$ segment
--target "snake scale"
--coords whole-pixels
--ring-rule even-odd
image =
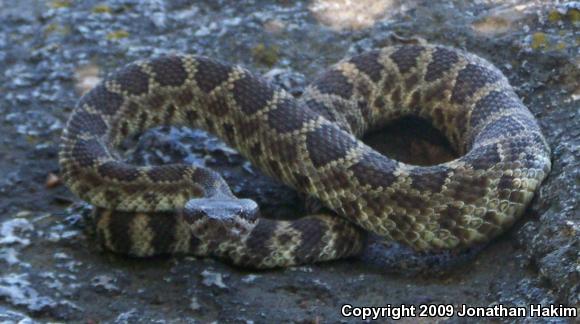
[[[345,59],[325,71],[297,99],[243,68],[204,57],[177,54],[165,55],[129,64],[104,80],[80,99],[63,132],[59,157],[63,180],[77,196],[95,206],[95,228],[100,242],[107,250],[139,257],[166,254],[187,254],[218,257],[240,266],[259,268],[279,267],[323,261],[356,255],[364,246],[366,232],[372,232],[388,240],[398,241],[418,251],[432,252],[463,249],[491,240],[510,226],[522,213],[551,167],[550,150],[534,117],[523,104],[500,71],[484,59],[461,50],[435,45],[403,45],[383,48]],[[130,165],[121,159],[117,149],[123,140],[158,125],[183,125],[206,130],[218,136],[266,173],[301,192],[318,199],[330,210],[289,221],[260,218],[256,202],[236,198],[222,178],[209,168],[180,164],[149,166]],[[370,148],[358,138],[403,116],[416,116],[427,120],[444,134],[459,155],[455,160],[431,166],[414,166],[391,159]]]

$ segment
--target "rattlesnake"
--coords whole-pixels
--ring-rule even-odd
[[[298,99],[238,66],[227,65],[209,58],[178,54],[166,55],[129,64],[105,80],[81,98],[63,132],[59,159],[64,180],[76,195],[95,206],[96,229],[103,246],[110,250],[135,256],[177,253],[219,257],[241,266],[264,268],[315,262],[355,255],[361,251],[368,230],[388,240],[399,241],[418,251],[460,250],[492,239],[511,225],[522,213],[551,167],[549,148],[534,117],[523,104],[500,71],[484,59],[457,49],[432,45],[402,45],[375,50],[343,60],[320,75]],[[206,130],[217,135],[266,173],[301,192],[317,198],[330,210],[291,221],[270,220],[258,217],[258,207],[252,200],[235,198],[222,178],[213,171],[202,167],[179,164],[156,166],[134,166],[122,161],[115,149],[124,139],[158,125],[185,125]],[[461,157],[448,162],[431,166],[414,166],[390,159],[356,139],[398,118],[410,115],[426,119],[445,135]]]

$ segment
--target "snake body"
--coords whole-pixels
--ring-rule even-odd
[[[240,266],[267,268],[322,261],[355,255],[363,249],[365,232],[373,232],[388,240],[400,241],[417,251],[434,251],[462,249],[491,240],[509,227],[522,213],[550,169],[550,150],[535,119],[518,97],[501,72],[486,60],[461,50],[435,45],[405,45],[384,48],[342,60],[320,75],[298,99],[238,66],[228,65],[209,58],[185,55],[166,55],[129,64],[106,79],[81,98],[63,132],[59,159],[63,178],[73,193],[96,207],[96,229],[103,246],[113,251],[139,257],[170,253],[181,253],[222,258]],[[154,166],[136,166],[125,163],[115,150],[123,140],[157,125],[185,125],[206,130],[217,135],[266,173],[301,192],[319,199],[332,213],[319,213],[291,221],[271,220],[257,217],[257,206],[252,201],[236,198],[221,177],[206,168],[181,164]],[[431,166],[414,166],[390,159],[369,147],[357,138],[398,118],[411,115],[426,119],[446,136],[461,157],[448,162]]]

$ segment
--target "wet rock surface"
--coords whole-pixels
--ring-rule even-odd
[[[258,323],[293,319],[298,322],[332,322],[352,320],[340,317],[341,304],[370,305],[437,303],[482,306],[501,304],[523,306],[530,303],[580,306],[580,221],[578,197],[580,132],[579,109],[580,104],[579,2],[547,1],[375,1],[372,5],[349,8],[349,1],[186,1],[25,1],[0,3],[0,161],[0,321],[36,320],[129,322],[146,321],[206,322],[211,321]],[[492,61],[504,72],[538,120],[553,150],[553,170],[521,221],[514,228],[465,262],[437,273],[425,272],[412,276],[387,256],[363,258],[263,272],[243,271],[214,260],[187,257],[138,260],[101,252],[87,233],[86,207],[53,177],[58,174],[58,135],[81,92],[91,87],[102,76],[133,60],[172,51],[201,54],[244,65],[298,95],[310,79],[329,65],[346,56],[395,43],[399,37],[420,39],[467,49]],[[204,164],[221,172],[238,196],[255,199],[267,217],[290,218],[306,212],[302,198],[291,190],[262,175],[239,154],[203,132],[179,128],[153,130],[142,137],[128,158],[135,163],[163,163],[181,161]],[[368,139],[369,143],[392,142],[383,151],[401,160],[424,164],[452,154],[420,124],[405,121]],[[563,322],[573,319],[555,318],[517,320]]]

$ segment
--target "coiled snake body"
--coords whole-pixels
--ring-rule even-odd
[[[175,253],[216,256],[242,266],[265,268],[329,260],[357,254],[363,246],[365,231],[373,232],[387,239],[401,242],[418,251],[461,249],[490,240],[510,226],[521,214],[550,169],[549,148],[534,118],[514,92],[501,72],[486,61],[474,55],[448,47],[427,45],[407,45],[381,49],[343,60],[326,71],[297,99],[238,66],[230,66],[208,58],[183,55],[168,55],[134,63],[124,67],[83,96],[70,118],[62,137],[60,160],[63,178],[75,194],[97,207],[97,232],[103,245],[110,250],[135,256]],[[267,174],[302,192],[315,197],[336,214],[326,213],[311,215],[292,221],[280,221],[258,218],[257,206],[253,201],[234,197],[224,180],[211,170],[190,165],[134,166],[122,161],[114,150],[125,138],[157,125],[184,125],[204,129],[219,136]],[[415,166],[388,159],[356,138],[407,114],[425,118],[444,134],[461,156],[455,160],[432,166]]]

